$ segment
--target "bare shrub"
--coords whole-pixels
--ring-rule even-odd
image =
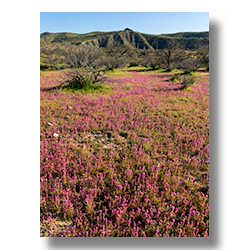
[[[60,77],[61,78],[60,82],[62,87],[66,87],[72,89],[81,89],[96,83],[104,79],[107,68],[102,66],[99,60],[104,55],[100,50],[90,46],[84,45],[75,45],[68,43],[62,45],[58,43],[53,51],[53,57],[50,58],[55,60],[59,57],[65,68],[70,68],[72,69],[67,69],[61,72]]]
[[[65,63],[67,63],[70,67],[74,68],[87,67],[95,67],[95,62],[101,55],[101,51],[93,47],[88,46],[83,44],[84,45],[75,45],[68,43],[62,46],[58,47],[58,51],[57,49],[58,54],[59,54],[64,57]]]
[[[158,53],[157,51],[149,50],[145,50],[142,55],[143,55],[143,59],[141,63],[143,66],[148,67],[149,67],[154,70],[155,69],[160,67],[160,62],[159,58]]]
[[[105,59],[105,63],[108,68],[111,69],[121,68],[127,65],[128,53],[130,51],[129,47],[125,45],[115,44],[115,46],[108,46],[105,50],[106,55],[104,61]]]
[[[181,62],[180,64],[180,68],[184,70],[187,73],[196,71],[201,65],[201,61],[199,59],[191,58],[190,59],[186,59]]]
[[[201,64],[209,69],[209,49],[207,48],[203,48],[205,49],[202,49],[198,51],[201,63]]]
[[[150,50],[145,51],[144,54],[143,66],[150,67],[153,69],[160,68],[165,68],[170,70],[174,68],[174,66],[182,60],[184,59],[185,54],[180,48],[179,42],[176,40],[171,40],[166,44],[164,49],[152,51]]]

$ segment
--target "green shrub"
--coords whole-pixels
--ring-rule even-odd
[[[92,85],[104,79],[104,76],[107,70],[105,69],[96,69],[88,67],[89,68],[76,68],[68,70],[63,71],[60,77],[61,77],[61,81],[62,85],[63,88],[72,89],[78,89],[89,88],[91,84]]]
[[[195,83],[195,78],[191,76],[187,76],[183,78],[182,85],[183,85],[183,89],[186,89]]]
[[[180,82],[180,77],[177,73],[177,75],[175,75],[169,80],[172,82]]]

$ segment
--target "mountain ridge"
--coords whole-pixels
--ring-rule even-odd
[[[181,48],[188,50],[196,50],[202,47],[209,46],[209,31],[195,32],[180,32],[168,34],[163,34],[157,35],[151,34],[147,34],[134,31],[128,28],[124,30],[107,32],[103,32],[97,31],[82,34],[67,32],[51,33],[46,31],[40,34],[40,43],[63,43],[67,42],[78,45],[81,44],[87,44],[94,47],[105,48],[109,46],[125,45],[131,48],[144,49],[156,50],[157,49],[164,49],[168,43],[172,40],[176,40]]]

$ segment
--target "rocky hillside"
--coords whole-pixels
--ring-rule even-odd
[[[209,32],[183,32],[171,34],[152,35],[136,32],[127,28],[121,31],[105,32],[93,32],[85,34],[67,33],[53,33],[45,32],[40,35],[40,43],[60,43],[69,42],[73,44],[78,44],[85,43],[97,47],[103,47],[121,45],[126,45],[132,48],[147,49],[155,50],[156,49],[164,49],[169,42],[173,40],[177,40],[181,48],[188,50],[196,50],[202,47],[205,47],[209,45]]]

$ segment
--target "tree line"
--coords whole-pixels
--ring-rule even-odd
[[[181,49],[177,40],[172,40],[166,44],[164,49],[160,50],[155,50],[135,49],[125,45],[118,44],[115,46],[108,46],[105,48],[96,48],[96,47],[84,44],[76,45],[70,43],[60,44],[42,44],[40,48],[41,57],[43,61],[41,65],[41,69],[72,69],[70,70],[63,71],[63,83],[80,88],[87,85],[98,82],[104,78],[105,73],[109,70],[113,70],[119,68],[134,66],[143,66],[151,68],[153,70],[160,68],[166,69],[166,71],[176,69],[182,69],[186,73],[194,71],[201,67],[209,68],[209,53],[208,48],[204,48],[197,51],[189,51]]]
[[[181,49],[177,41],[173,40],[166,44],[165,49],[159,50],[132,49],[129,46],[117,44],[116,46],[107,46],[107,48],[98,48],[88,45],[83,44],[79,45],[75,45],[70,43],[60,44],[51,44],[41,45],[40,51],[41,55],[42,63],[41,69],[49,68],[56,69],[75,68],[86,67],[114,69],[118,68],[141,65],[142,66],[151,67],[152,69],[163,68],[171,70],[172,69],[183,69],[189,71],[193,71],[202,66],[208,67],[209,63],[209,53],[208,48],[205,47],[197,51],[189,51]]]

